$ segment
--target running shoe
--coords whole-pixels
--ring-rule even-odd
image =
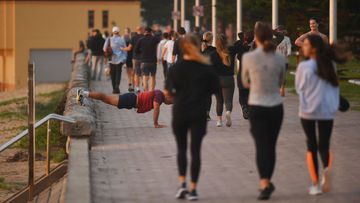
[[[221,120],[217,121],[216,127],[217,126],[218,127],[222,127],[223,125]]]
[[[325,168],[323,172],[322,180],[321,184],[322,190],[322,192],[329,192],[331,187],[330,174],[329,168]]]
[[[188,189],[187,191],[186,187],[181,186],[181,188],[180,186],[175,196],[176,199],[185,199],[187,194],[188,194]]]
[[[211,121],[211,119],[210,115],[207,115],[207,121]]]
[[[249,108],[246,106],[242,108],[243,116],[244,119],[248,120],[249,118]]]
[[[309,195],[320,195],[322,192],[319,186],[317,185],[313,185],[311,186],[310,186],[308,190],[309,190]]]
[[[78,104],[82,106],[84,106],[84,99],[83,90],[80,88],[78,89],[77,90],[76,100],[77,104]]]
[[[271,183],[270,182],[269,186],[264,189],[260,190],[260,196],[259,194],[258,200],[266,200],[270,199],[272,193],[274,192],[275,188],[273,184]]]
[[[192,190],[192,192],[191,190],[188,196],[188,200],[191,201],[197,201],[199,198],[196,190]]]
[[[231,117],[231,113],[232,112],[228,111],[226,113],[226,125],[227,127],[231,127],[232,123]]]

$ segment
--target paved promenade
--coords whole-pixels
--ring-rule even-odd
[[[146,202],[161,203],[184,202],[173,199],[178,186],[176,160],[176,149],[171,127],[171,106],[162,105],[159,122],[168,126],[162,129],[154,129],[152,119],[152,112],[145,114],[138,114],[133,110],[122,110],[97,102],[97,131],[92,140],[92,149],[90,153],[91,165],[92,197],[94,203],[121,202]],[[331,148],[334,156],[333,169],[333,190],[328,194],[314,197],[307,194],[307,188],[310,182],[306,164],[306,153],[305,136],[301,128],[297,112],[297,97],[289,94],[285,99],[285,117],[277,147],[277,161],[273,179],[276,189],[270,202],[339,202],[343,203],[360,202],[360,112],[339,113],[336,119]],[[250,135],[248,122],[242,118],[236,89],[234,100],[233,124],[231,128],[223,127],[218,129],[214,120],[209,122],[208,133],[204,140],[202,154],[202,167],[198,191],[201,202],[225,203],[230,202],[255,202],[258,194],[258,176],[255,164],[255,150],[253,140]],[[104,80],[99,82],[92,82],[92,90],[111,93],[111,82]],[[127,90],[127,78],[124,69],[120,88],[124,94]],[[163,87],[161,66],[158,71],[159,82],[157,86],[159,89]],[[215,98],[213,102],[211,116],[215,119]]]

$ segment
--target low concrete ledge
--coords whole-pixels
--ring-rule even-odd
[[[72,138],[71,141],[69,161],[68,176],[65,197],[65,203],[91,203],[91,188],[90,173],[89,152],[88,139],[84,138]]]
[[[96,119],[95,104],[90,100],[86,102],[86,106],[81,106],[77,104],[76,97],[76,93],[79,88],[87,90],[89,89],[90,68],[80,60],[74,64],[67,94],[67,99],[64,112],[64,115],[72,117],[76,120],[76,124],[62,123],[61,126],[61,132],[68,137],[67,147],[69,155],[68,176],[65,197],[65,202],[70,203],[91,203],[91,198],[90,164],[89,155],[89,137],[94,134],[96,129]]]

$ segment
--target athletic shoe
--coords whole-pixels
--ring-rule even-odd
[[[223,126],[222,121],[219,120],[219,122],[218,120],[216,126],[218,127],[222,127]]]
[[[193,190],[189,193],[188,198],[188,200],[191,201],[196,201],[200,198],[198,198],[198,195],[196,191],[197,190]]]
[[[247,120],[249,119],[249,109],[246,105],[246,107],[243,107],[242,110],[243,114],[243,118]]]
[[[140,93],[140,88],[139,87],[135,87],[135,90],[136,94]]]
[[[208,114],[207,117],[207,121],[211,121],[211,118]]]
[[[175,196],[176,199],[185,199],[187,194],[188,194],[188,189],[187,191],[186,187],[181,186],[181,188],[180,186]]]
[[[76,100],[77,104],[78,104],[82,106],[84,106],[84,99],[83,90],[80,88],[78,89],[77,90]]]
[[[226,125],[227,127],[231,127],[232,123],[231,117],[231,113],[232,112],[228,111],[226,113]]]
[[[271,183],[270,182],[269,186],[262,190],[261,191],[259,197],[258,195],[258,200],[266,200],[270,199],[272,193],[274,192],[275,188],[273,184]]]
[[[325,168],[323,172],[322,180],[321,184],[322,190],[322,192],[329,192],[331,187],[330,174],[329,168]]]
[[[134,89],[131,83],[130,85],[129,83],[128,88],[129,93],[130,92],[134,92]]]
[[[310,186],[308,190],[309,190],[309,195],[320,195],[322,192],[318,185],[314,185]]]

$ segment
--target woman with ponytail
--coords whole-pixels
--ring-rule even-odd
[[[242,80],[244,87],[250,88],[249,98],[248,102],[250,110],[250,114],[249,118],[250,124],[250,130],[255,142],[256,152],[256,162],[260,178],[260,191],[259,200],[268,200],[275,188],[271,180],[275,166],[276,156],[276,144],[282,123],[283,117],[283,109],[282,98],[280,95],[279,89],[283,83],[284,78],[286,61],[283,56],[275,52],[276,46],[273,41],[273,36],[271,27],[267,24],[258,21],[255,27],[255,36],[256,50],[243,54],[242,65]]]
[[[200,52],[200,41],[196,35],[187,35],[180,41],[180,46],[183,52],[183,60],[179,60],[169,71],[165,89],[174,97],[172,128],[174,133],[177,146],[177,160],[180,186],[175,198],[182,199],[188,195],[188,200],[198,200],[197,189],[197,185],[200,172],[201,160],[200,156],[202,140],[206,133],[207,127],[207,100],[211,95],[216,93],[219,89],[219,81],[211,66],[210,60]],[[188,131],[190,131],[191,142],[190,146],[191,156],[191,178],[190,191],[189,193],[186,184],[187,154],[187,147]]]
[[[322,37],[318,35],[308,35],[305,39],[302,45],[302,49],[305,57],[310,58],[300,63],[297,69],[295,82],[296,90],[299,96],[300,103],[299,108],[299,115],[301,119],[301,123],[307,138],[307,159],[308,167],[312,184],[309,189],[309,195],[317,195],[330,190],[330,171],[332,159],[330,151],[330,140],[335,114],[339,106],[339,82],[333,62],[344,63],[347,59],[346,55],[340,56],[335,48],[325,43]],[[318,161],[317,156],[318,151],[324,168],[321,185],[319,183]],[[316,124],[318,128],[318,141],[316,134]]]
[[[216,51],[211,53],[211,59],[217,73],[219,77],[220,83],[221,88],[219,92],[216,96],[216,112],[218,117],[217,126],[222,128],[222,117],[224,105],[225,103],[226,117],[226,126],[230,127],[232,124],[231,118],[231,114],[233,107],[233,97],[235,86],[234,78],[235,58],[236,52],[235,47],[228,47],[227,43],[228,43],[225,35],[221,34],[216,37]]]

